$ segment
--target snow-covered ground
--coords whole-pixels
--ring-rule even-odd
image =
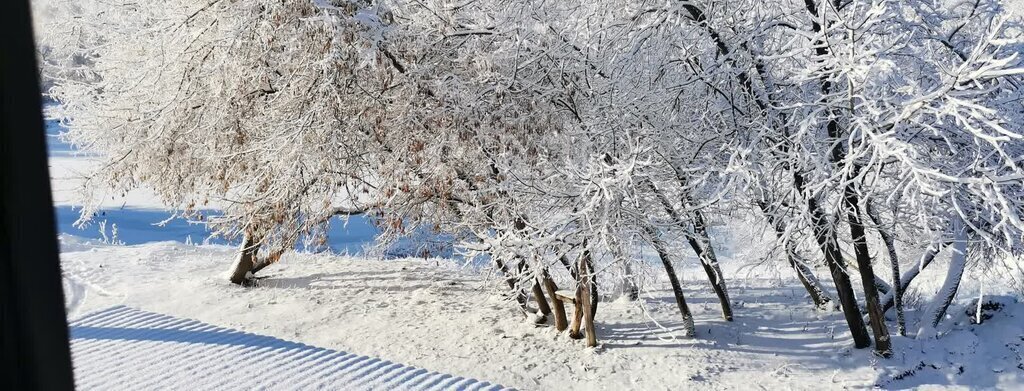
[[[699,339],[680,339],[678,314],[665,283],[650,287],[640,302],[616,301],[601,304],[598,311],[600,347],[591,350],[548,327],[537,327],[524,320],[498,292],[499,282],[486,273],[446,259],[379,260],[318,254],[291,254],[266,274],[270,275],[259,288],[241,288],[227,284],[222,274],[234,251],[232,247],[162,242],[134,245],[111,245],[62,236],[62,256],[70,318],[119,304],[322,347],[401,362],[431,370],[481,379],[522,389],[677,389],[681,386],[733,389],[808,389],[879,386],[901,388],[925,385],[1012,389],[1024,387],[1024,305],[1007,296],[989,298],[1005,305],[981,326],[970,325],[964,300],[950,311],[952,316],[940,328],[944,333],[937,342],[895,338],[896,355],[888,360],[873,358],[868,350],[853,350],[839,313],[814,311],[796,281],[764,273],[729,270],[737,318],[731,323],[720,320],[716,300],[694,264],[683,268],[686,292],[697,317]]]
[[[104,390],[196,389],[200,390],[239,389],[315,389],[417,390],[430,391],[452,390],[479,391],[501,391],[509,388],[476,379],[435,372],[376,358],[302,344],[257,334],[253,334],[123,306],[117,306],[91,313],[71,323],[71,349],[74,362],[77,388]]]

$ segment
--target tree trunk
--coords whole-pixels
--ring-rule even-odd
[[[687,235],[687,241],[698,257],[720,302],[724,320],[732,321],[733,315],[723,274],[717,260],[707,229],[707,224],[703,214],[700,210],[694,210],[691,214],[693,225],[694,235]],[[642,184],[656,195],[666,213],[673,219],[674,223],[687,232],[689,227],[682,217],[669,200],[648,178]],[[694,204],[689,196],[684,194],[682,201],[684,206]],[[678,179],[685,185],[685,177],[677,172]]]
[[[239,285],[248,286],[252,284],[252,271],[256,262],[256,257],[259,246],[253,235],[247,232],[244,236],[243,242],[240,248],[238,256],[229,271],[229,278],[230,282]]]
[[[694,221],[694,230],[697,237],[690,239],[690,244],[696,253],[720,302],[723,318],[727,321],[733,321],[733,314],[723,273],[714,250],[712,246],[707,224],[702,212],[700,210],[696,210],[692,213]]]
[[[552,314],[552,310],[547,301],[542,289],[540,281],[535,281],[532,285],[532,292],[540,313],[546,316]]]
[[[575,292],[574,313],[574,317],[569,329],[569,337],[573,339],[580,339],[584,337],[581,331],[583,319],[583,297],[584,293],[582,288],[577,280],[577,288]]]
[[[813,273],[810,267],[800,260],[791,242],[785,239],[785,234],[786,230],[785,225],[781,220],[771,213],[768,207],[767,201],[757,202],[767,221],[773,228],[775,232],[777,240],[783,242],[789,265],[793,268],[800,282],[805,288],[816,307],[823,309],[827,309],[834,306],[834,301],[820,281]]]
[[[632,261],[623,257],[619,259],[623,265],[623,277],[620,282],[619,293],[626,297],[630,301],[637,301],[639,298],[639,287],[636,281],[636,278],[633,273]]]
[[[570,274],[574,281],[578,279],[578,272],[575,267],[569,259],[567,255],[563,254],[559,258],[560,263],[562,264]]]
[[[793,170],[794,184],[799,194],[804,195],[807,203],[807,209],[811,216],[812,229],[817,243],[825,258],[834,282],[845,319],[850,329],[855,348],[864,348],[870,346],[871,340],[859,311],[857,300],[847,273],[835,233],[829,226],[829,222],[817,201],[813,196],[806,194],[803,175],[799,171]]]
[[[585,333],[588,347],[595,347],[597,344],[595,319],[598,299],[596,288],[596,281],[594,278],[594,272],[593,263],[588,250],[584,250],[583,258],[582,256],[579,269],[581,277],[579,291],[584,294],[577,296],[582,299],[581,301],[585,323]]]
[[[528,299],[525,291],[524,291],[519,283],[519,277],[514,275],[504,262],[494,257],[494,262],[496,266],[503,275],[508,286],[511,294],[513,294],[516,301],[520,309],[524,314],[528,313],[527,303]]]
[[[548,295],[551,299],[551,305],[555,320],[555,328],[559,331],[564,331],[568,326],[568,322],[563,301],[556,295],[558,289],[557,286],[550,276],[545,267],[542,271],[541,281]]]
[[[798,259],[793,249],[787,248],[788,259],[791,266],[796,273],[798,278],[807,291],[815,306],[821,309],[835,309],[832,298],[827,291],[808,266]]]
[[[967,262],[967,230],[959,220],[954,227],[956,237],[953,243],[953,249],[948,270],[943,285],[939,290],[935,300],[921,320],[927,322],[918,333],[918,337],[927,337],[935,335],[935,329],[944,317],[948,308],[956,296]]]
[[[870,200],[866,200],[865,205],[865,211],[874,224],[886,247],[890,265],[890,270],[893,282],[891,291],[896,309],[897,315],[897,331],[900,336],[906,336],[906,327],[902,301],[904,290],[900,281],[901,275],[899,260],[895,245],[894,239],[882,225],[882,221],[879,215],[874,209]],[[882,312],[886,312],[886,307],[882,306]]]
[[[910,284],[920,273],[925,268],[932,263],[939,252],[952,242],[938,242],[930,245],[922,256],[918,262],[917,266],[910,269],[905,272],[899,281],[901,292],[906,292]],[[894,306],[895,295],[891,292],[881,299],[881,303],[884,311],[887,311]]]
[[[887,358],[892,356],[891,342],[884,316],[884,313],[879,303],[878,292],[875,282],[876,280],[872,266],[872,261],[867,242],[866,232],[862,221],[858,197],[856,192],[855,183],[851,181],[846,185],[844,201],[847,209],[848,223],[857,261],[865,296],[866,305],[872,330],[875,338],[875,351],[878,355]]]
[[[793,167],[794,184],[799,194],[803,195],[807,200],[808,211],[811,216],[814,235],[825,256],[834,280],[846,320],[850,328],[856,349],[870,346],[871,340],[860,314],[856,298],[844,264],[835,231],[836,225],[828,221],[826,213],[817,202],[813,194],[807,193],[804,178],[799,169]],[[842,142],[842,129],[838,121],[840,115],[834,111],[828,100],[833,93],[833,83],[827,72],[820,76],[821,103],[828,107],[827,114],[829,118],[825,129],[831,144],[830,161],[837,169],[842,168],[845,163],[846,154]],[[816,1],[806,0],[804,4],[811,17],[812,31],[816,34],[828,35],[819,21],[820,16]],[[823,39],[817,37],[813,44],[820,63],[825,63],[826,57],[831,55],[829,47]],[[877,293],[871,285],[874,279],[869,277],[864,283],[868,291]],[[830,0],[831,4],[838,8],[838,0]],[[825,72],[832,71],[827,64],[823,64]],[[849,183],[844,190],[850,189]],[[853,178],[843,178],[848,181]],[[856,238],[863,235],[853,235]]]
[[[686,302],[682,288],[673,266],[665,244],[660,238],[655,228],[649,225],[645,229],[661,260],[672,288],[676,303],[680,311],[683,322],[684,337],[695,337],[695,326],[693,316]]]
[[[600,299],[599,297],[598,284],[597,278],[592,256],[589,248],[583,249],[580,270],[580,275],[581,279],[586,276],[586,280],[590,297],[590,311],[596,318],[596,313]]]

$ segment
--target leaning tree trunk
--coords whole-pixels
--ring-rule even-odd
[[[550,276],[546,268],[541,269],[541,281],[547,294],[551,299],[551,308],[554,315],[556,330],[563,331],[568,327],[568,323],[564,303],[557,295],[558,287]]]
[[[785,239],[786,229],[785,224],[778,218],[770,212],[766,201],[762,201],[758,203],[768,223],[773,227],[777,240],[783,242],[789,265],[793,268],[800,282],[805,288],[816,307],[823,309],[827,309],[833,306],[833,299],[807,264],[800,260],[791,242]]]
[[[521,311],[525,314],[528,314],[527,302],[528,300],[527,294],[520,283],[520,276],[515,276],[505,263],[501,259],[494,258],[494,262],[496,267],[502,274]]]
[[[889,231],[882,227],[882,221],[880,217],[874,209],[870,200],[866,200],[865,205],[865,211],[875,226],[887,249],[893,283],[890,291],[893,297],[897,315],[897,331],[900,336],[906,336],[906,326],[903,308],[902,299],[904,291],[900,280],[901,274],[898,254],[896,250],[894,238],[890,235]],[[886,310],[883,304],[882,310],[883,314]]]
[[[900,279],[898,284],[902,292],[906,292],[910,284],[920,273],[925,268],[931,264],[939,252],[951,243],[949,241],[930,244],[926,251],[921,257],[916,266],[906,271]],[[881,303],[884,311],[887,311],[894,306],[895,295],[891,292],[881,299]]]
[[[579,268],[581,277],[580,282],[579,292],[585,292],[581,296],[581,304],[578,308],[582,308],[585,322],[586,339],[588,348],[597,346],[596,326],[595,321],[597,305],[599,300],[596,285],[595,271],[590,253],[588,249],[584,249]]]
[[[660,238],[654,227],[647,226],[646,230],[655,249],[659,256],[670,282],[676,302],[682,316],[683,324],[684,336],[689,337],[695,337],[695,326],[693,316],[686,302],[682,288],[665,244]]]
[[[811,216],[812,229],[817,243],[824,256],[831,273],[842,309],[856,348],[864,348],[870,346],[871,340],[866,327],[861,317],[855,294],[847,272],[835,233],[831,228],[828,219],[815,198],[806,194],[805,177],[797,170],[793,170],[794,184],[799,194],[805,195],[807,204],[807,210]]]
[[[547,316],[552,314],[552,310],[548,303],[543,291],[540,281],[535,281],[532,286],[531,290],[538,307],[540,314]]]
[[[694,235],[687,235],[687,240],[699,259],[720,302],[724,319],[732,322],[733,314],[723,275],[712,246],[703,214],[700,210],[694,210],[691,215],[693,221]],[[641,183],[655,194],[667,214],[672,218],[674,223],[685,231],[690,227],[665,195],[648,178]],[[682,197],[683,205],[693,205],[692,201],[688,195]],[[683,176],[678,179],[683,180]]]
[[[256,258],[259,244],[251,233],[246,232],[238,256],[229,271],[229,279],[231,283],[246,286],[251,285],[253,269],[256,263]]]
[[[712,246],[706,223],[703,214],[698,210],[693,212],[695,237],[688,237],[689,243],[697,255],[719,300],[722,310],[722,316],[727,321],[733,321],[733,313],[724,278],[719,262]]]
[[[967,259],[967,231],[959,221],[954,227],[956,234],[949,266],[944,283],[938,292],[935,300],[921,321],[927,322],[918,333],[918,337],[928,337],[934,335],[935,329],[944,317],[948,308],[957,294],[961,279],[966,267]]]
[[[887,358],[892,356],[890,336],[885,322],[884,313],[879,302],[876,280],[872,266],[872,261],[867,242],[866,232],[862,220],[858,197],[854,182],[850,181],[846,187],[844,201],[847,209],[848,223],[864,291],[869,320],[875,339],[875,352],[881,356]]]
[[[807,265],[798,259],[795,253],[795,250],[791,248],[786,249],[790,265],[796,273],[800,281],[807,291],[811,299],[815,306],[821,309],[835,309],[832,298],[829,294],[824,286]]]

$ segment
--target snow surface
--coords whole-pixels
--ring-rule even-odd
[[[502,386],[430,371],[382,360],[209,325],[192,320],[182,319],[120,306],[89,314],[71,324],[71,345],[76,375],[76,386],[81,389],[316,389],[432,390],[504,390]]]
[[[377,260],[321,254],[290,254],[266,272],[269,276],[260,287],[242,288],[228,284],[222,274],[236,249],[219,245],[200,246],[169,242],[114,246],[62,235],[62,257],[70,318],[119,304],[277,338],[404,363],[429,370],[475,378],[522,389],[677,389],[682,386],[729,389],[809,389],[882,386],[900,388],[920,386],[1019,389],[1024,386],[1024,305],[1005,295],[995,298],[1006,305],[982,325],[971,325],[965,311],[971,302],[963,299],[950,309],[951,318],[942,323],[938,341],[894,337],[895,356],[888,360],[873,358],[869,350],[853,350],[839,312],[816,312],[795,280],[728,269],[737,319],[731,323],[721,321],[715,299],[695,262],[682,266],[683,284],[697,320],[698,339],[683,339],[679,317],[666,282],[648,287],[641,302],[615,301],[602,303],[598,310],[600,347],[591,350],[548,327],[537,327],[525,321],[498,292],[501,280],[448,259]]]

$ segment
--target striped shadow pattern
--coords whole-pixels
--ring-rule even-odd
[[[439,373],[388,361],[205,324],[194,320],[177,318],[122,306],[117,306],[86,315],[70,323],[71,345],[76,385],[80,390],[295,390],[316,389],[351,390],[509,390],[502,386],[482,381]]]

